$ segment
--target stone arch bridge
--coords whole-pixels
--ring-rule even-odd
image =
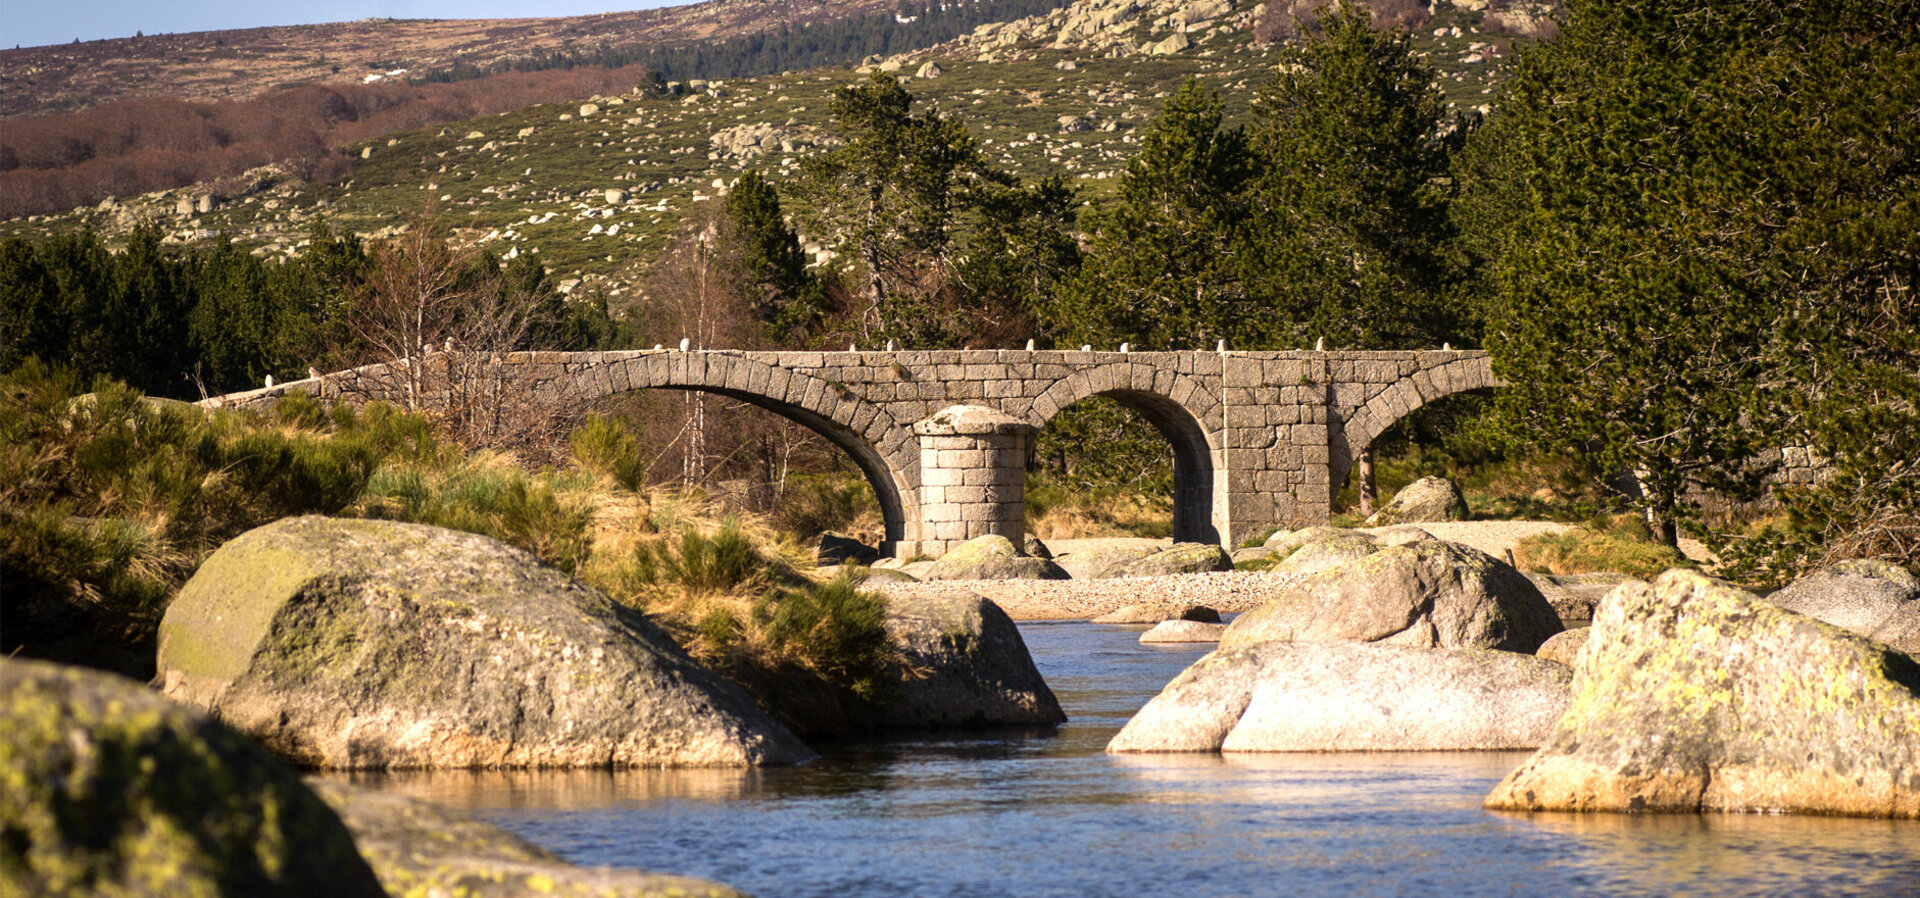
[[[991,532],[1022,541],[1025,467],[1033,433],[1061,410],[1093,395],[1114,399],[1151,422],[1172,446],[1175,470],[1174,537],[1232,546],[1271,527],[1324,523],[1356,457],[1393,423],[1430,401],[1455,393],[1500,386],[1483,351],[1271,352],[1098,352],[1003,350],[815,352],[658,349],[614,352],[429,353],[422,359],[374,365],[207,400],[209,406],[264,404],[290,391],[308,392],[325,401],[401,400],[410,384],[425,401],[445,400],[449,370],[485,370],[496,387],[574,407],[633,389],[705,390],[766,408],[819,432],[851,455],[874,489],[884,513],[889,554],[937,556],[961,541]]]

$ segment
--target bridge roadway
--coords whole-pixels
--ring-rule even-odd
[[[705,390],[760,406],[809,427],[847,451],[868,478],[882,506],[889,554],[938,556],[957,543],[989,532],[1023,540],[1025,466],[1034,432],[1060,411],[1087,397],[1108,396],[1155,425],[1174,450],[1174,538],[1233,546],[1272,527],[1324,523],[1356,457],[1392,424],[1428,402],[1459,392],[1499,387],[1486,352],[1471,350],[1338,352],[957,350],[812,352],[656,349],[612,352],[429,353],[421,359],[379,364],[205,400],[210,407],[266,404],[291,391],[306,391],[325,401],[403,401],[411,388],[426,402],[444,401],[453,378],[484,376],[494,392],[575,409],[632,389]]]

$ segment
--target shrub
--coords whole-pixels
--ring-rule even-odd
[[[1513,550],[1518,568],[1560,575],[1593,572],[1618,572],[1648,579],[1670,568],[1692,566],[1690,562],[1674,548],[1655,542],[1645,523],[1631,514],[1612,518],[1600,518],[1586,526],[1561,532],[1536,535],[1520,541]]]
[[[610,416],[594,413],[589,415],[585,423],[568,437],[573,459],[582,469],[610,478],[626,489],[638,491],[645,482],[646,465],[641,462],[639,441],[623,422]]]

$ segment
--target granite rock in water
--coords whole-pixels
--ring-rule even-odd
[[[1516,749],[1538,746],[1567,706],[1571,673],[1562,665],[1515,653],[1332,643],[1269,643],[1217,650],[1194,663],[1145,706],[1108,745],[1108,752],[1369,751]]]
[[[533,555],[481,536],[414,524],[304,517],[286,519],[245,533],[216,550],[171,604],[160,626],[159,680],[169,698],[207,710],[296,765],[321,768],[712,766],[798,763],[814,754],[739,689],[697,663],[645,617],[543,565]]]
[[[1226,628],[1226,624],[1201,622],[1193,620],[1170,619],[1161,622],[1141,634],[1139,641],[1143,644],[1217,643]]]
[[[885,728],[937,729],[951,727],[1056,725],[1067,719],[1052,692],[1038,672],[1016,625],[995,603],[977,596],[912,596],[890,598],[886,626],[898,654],[896,694],[872,723]]]
[[[616,868],[575,866],[501,828],[421,800],[318,778],[306,781],[313,791],[337,812],[389,894],[464,896],[468,898],[518,898],[535,894],[563,898],[739,898],[739,892],[709,881]]]
[[[1091,619],[1091,623],[1112,624],[1156,624],[1164,621],[1181,620],[1210,623],[1217,623],[1221,620],[1218,611],[1208,606],[1173,602],[1145,602],[1128,605]]]
[[[1270,641],[1372,642],[1445,648],[1489,648],[1529,653],[1562,627],[1551,606],[1532,583],[1508,565],[1469,547],[1437,540],[1387,548],[1283,586],[1275,598],[1235,619],[1222,640],[1223,649]]]
[[[291,772],[245,738],[199,712],[172,703],[137,681],[97,671],[29,660],[0,660],[0,894],[154,896],[198,895],[379,896],[382,888],[338,817]]]
[[[1578,657],[1573,703],[1538,751],[1496,787],[1484,803],[1496,809],[1581,811],[1780,812],[1920,818],[1920,665],[1914,658],[1688,571],[1673,569],[1650,584],[1629,583],[1608,594],[1597,610],[1590,642]]]

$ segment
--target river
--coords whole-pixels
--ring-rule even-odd
[[[1920,822],[1779,816],[1531,815],[1484,811],[1479,801],[1526,753],[1403,753],[1234,756],[1106,756],[1102,747],[1136,710],[1204,649],[1138,645],[1138,629],[1065,622],[1022,624],[1029,649],[1072,720],[1058,731],[981,733],[823,747],[823,759],[801,768],[734,771],[439,772],[356,777],[361,782],[466,809],[579,863],[620,865],[711,878],[765,897],[980,896],[1527,895],[1920,895]]]

